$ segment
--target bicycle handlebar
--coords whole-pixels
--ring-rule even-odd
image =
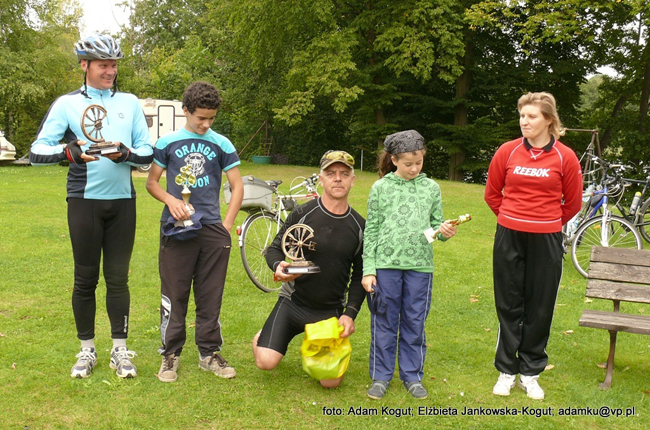
[[[314,173],[299,184],[295,185],[289,190],[289,194],[292,194],[294,190],[302,188],[306,189],[308,193],[316,193],[316,185],[318,181],[318,174]]]

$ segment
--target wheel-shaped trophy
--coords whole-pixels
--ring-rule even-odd
[[[82,114],[81,123],[81,128],[85,137],[92,142],[88,150],[85,151],[87,155],[95,156],[100,155],[102,156],[120,152],[119,147],[112,142],[106,142],[103,137],[102,132],[103,122],[107,115],[106,109],[99,105],[94,104],[87,107]]]
[[[292,261],[283,271],[288,274],[311,274],[320,272],[320,267],[311,262],[306,260],[304,254],[304,249],[315,250],[316,242],[313,241],[314,233],[312,228],[304,224],[295,224],[288,228],[285,232],[282,238],[282,248],[285,256]]]

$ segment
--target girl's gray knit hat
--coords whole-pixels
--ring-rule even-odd
[[[406,131],[402,131],[386,136],[384,143],[384,147],[387,152],[391,154],[396,154],[408,152],[413,152],[424,149],[424,139],[416,130],[408,130]]]

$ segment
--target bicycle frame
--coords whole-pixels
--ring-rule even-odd
[[[608,230],[607,226],[611,216],[611,212],[608,206],[608,196],[607,194],[609,190],[606,185],[602,190],[594,192],[594,195],[601,195],[603,196],[600,200],[595,206],[589,217],[590,218],[594,216],[601,207],[603,208],[603,214],[601,218],[601,246],[608,246],[608,236],[607,238]]]
[[[581,209],[563,228],[565,253],[572,240],[575,233],[583,222],[593,217],[601,207],[603,203],[602,198],[590,213],[591,205],[591,198],[597,194],[602,194],[602,191],[596,192],[595,189],[600,186],[595,183],[597,172],[604,172],[602,167],[594,167],[598,165],[598,158],[594,156],[590,156],[591,161],[587,161],[592,166],[593,170],[583,172],[583,183],[588,182],[589,183],[585,191],[582,196],[583,204]]]
[[[643,222],[643,214],[639,210],[645,201],[646,199],[646,193],[650,184],[650,176],[643,180],[623,178],[624,183],[631,184],[643,185],[641,193],[641,200],[633,217],[621,204],[617,203],[617,208],[621,213],[622,216],[637,225]]]
[[[608,199],[608,198],[607,194],[609,190],[607,186],[605,186],[602,190],[598,190],[593,192],[594,196],[598,195],[602,195],[603,196],[593,208],[588,217],[589,218],[595,216],[597,212],[601,207],[605,206],[605,210],[609,211],[607,207]]]
[[[296,203],[296,199],[312,199],[318,197],[316,185],[319,176],[315,174],[308,178],[298,177],[292,181],[288,195],[282,194],[278,188],[282,181],[265,181],[271,189],[272,201],[270,207],[252,207],[247,209],[249,215],[244,221],[243,225],[237,228],[238,242],[244,268],[248,276],[257,288],[265,292],[276,291],[280,286],[273,283],[265,261],[268,248],[281,230],[288,213],[292,210]],[[305,190],[306,192],[295,194],[296,190]],[[297,180],[301,181],[298,185],[293,185]]]

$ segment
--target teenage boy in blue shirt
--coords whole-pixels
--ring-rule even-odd
[[[211,127],[221,103],[217,89],[209,83],[195,82],[185,89],[182,101],[184,113],[187,119],[185,127],[158,139],[154,149],[154,159],[147,182],[147,189],[152,196],[166,205],[162,211],[159,257],[159,269],[161,280],[161,334],[162,346],[159,351],[163,357],[158,377],[161,382],[176,382],[180,354],[186,339],[185,322],[190,292],[193,285],[196,310],[195,340],[199,351],[199,367],[224,378],[233,378],[237,373],[219,354],[223,342],[220,320],[220,311],[231,245],[230,232],[243,199],[243,185],[238,167],[240,162],[233,144],[225,137],[213,131]],[[223,172],[225,172],[233,194],[225,216],[221,218],[219,200]],[[181,169],[192,177],[189,186],[191,193],[188,206],[182,199],[183,181],[174,179],[184,177]],[[159,182],[162,174],[166,169],[167,189],[163,189]],[[176,221],[192,220],[192,225],[175,227]]]

